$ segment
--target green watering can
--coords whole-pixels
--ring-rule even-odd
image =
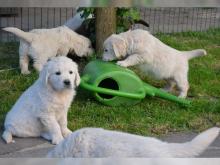
[[[184,99],[179,98],[164,91],[158,89],[140,80],[140,78],[132,71],[126,68],[122,67],[110,62],[105,62],[100,60],[96,60],[88,63],[84,69],[83,73],[81,77],[81,81],[80,86],[85,89],[93,92],[96,99],[100,102],[106,105],[111,106],[129,105],[133,105],[139,102],[147,96],[145,95],[151,96],[155,96],[172,101],[185,105],[189,105],[191,103]]]

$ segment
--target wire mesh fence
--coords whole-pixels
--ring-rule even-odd
[[[220,8],[164,8],[139,8],[141,15],[142,19],[149,23],[150,27],[148,28],[141,25],[134,25],[133,28],[141,28],[149,30],[150,32],[154,34],[159,32],[164,33],[169,33],[191,31],[205,31],[210,28],[214,29],[216,28],[220,28]],[[74,16],[76,12],[76,8],[0,8],[0,26],[1,28],[10,26],[17,27],[25,31],[38,28],[50,28],[62,25],[68,19]],[[17,38],[13,35],[0,30],[0,41],[6,42],[11,41],[17,41]]]
[[[152,33],[156,33],[160,32],[165,33],[182,32],[189,31],[203,31],[207,30],[211,28],[219,28],[220,26],[220,8],[152,8],[142,8],[141,10],[140,8],[142,18],[147,21],[150,25],[149,29]],[[142,28],[146,29],[145,27],[138,25],[139,26],[135,26],[135,28]]]

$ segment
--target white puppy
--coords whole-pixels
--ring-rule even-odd
[[[189,88],[188,79],[188,60],[198,56],[206,55],[206,51],[202,49],[199,49],[191,51],[179,51],[166,45],[152,35],[147,31],[136,29],[138,30],[128,31],[117,35],[115,34],[111,35],[104,43],[104,50],[103,61],[122,60],[117,62],[117,64],[124,67],[133,66],[137,66],[139,70],[146,74],[149,74],[153,76],[158,79],[163,79],[168,80],[169,84],[166,89],[167,91],[171,91],[176,84],[180,92],[179,96],[184,98],[187,96],[187,92]]]
[[[19,57],[20,66],[22,74],[29,74],[28,66],[30,58],[33,59],[34,64],[33,65],[36,70],[40,71],[49,58],[56,56],[65,56],[69,53],[74,53],[80,57],[92,55],[93,51],[90,39],[76,33],[64,25],[59,27],[50,29],[34,29],[29,32],[25,32],[17,28],[11,27],[3,28],[3,30],[10,32],[14,34],[20,38]]]
[[[151,137],[146,137],[119,132],[114,131],[110,131],[98,128],[85,128],[74,132],[55,147],[52,151],[48,153],[48,157],[191,157],[196,156],[203,152],[215,139],[218,136],[220,128],[214,127],[200,134],[191,141],[184,143],[171,143],[163,142],[155,138]]]
[[[77,65],[70,59],[66,57],[55,57],[50,61],[46,64],[41,72],[38,80],[22,94],[13,107],[8,113],[5,120],[4,126],[5,130],[2,136],[4,140],[8,143],[13,142],[12,136],[23,137],[37,137],[41,136],[48,140],[52,140],[52,143],[55,144],[59,143],[64,137],[68,136],[71,132],[67,127],[67,113],[73,99],[76,93],[75,88],[79,85],[80,81]]]

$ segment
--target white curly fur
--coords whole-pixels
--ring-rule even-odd
[[[77,65],[70,59],[66,57],[53,57],[44,67],[35,83],[24,92],[12,108],[8,113],[5,120],[4,126],[5,130],[2,136],[6,143],[13,143],[12,136],[23,137],[42,137],[48,140],[52,140],[52,143],[55,144],[59,143],[64,137],[68,136],[71,132],[67,127],[67,113],[73,99],[76,93],[75,88],[79,85],[80,81]]]
[[[114,131],[105,130],[100,128],[86,128],[78,130],[74,132],[56,146],[53,150],[48,153],[47,157],[85,157],[123,157],[193,157],[198,155],[204,151],[216,138],[219,134],[219,128],[215,127],[207,130],[197,136],[191,141],[184,143],[171,143],[163,142],[155,138],[151,137],[147,137],[141,136],[125,133]]]
[[[104,45],[103,61],[122,60],[117,62],[117,64],[124,67],[135,66],[146,75],[151,75],[158,79],[166,79],[169,83],[165,89],[170,92],[176,84],[180,92],[179,97],[185,98],[189,87],[188,80],[188,60],[195,57],[200,56],[206,55],[206,51],[202,49],[199,49],[191,51],[179,51],[166,45],[152,35],[147,31],[139,29],[135,30],[129,31],[116,35],[115,33],[105,40]]]
[[[25,32],[17,28],[11,27],[3,28],[3,30],[10,32],[14,34],[20,38],[19,57],[20,66],[22,74],[29,74],[28,65],[31,57],[34,63],[33,66],[37,71],[41,71],[42,68],[49,58],[56,56],[65,56],[69,53],[74,53],[80,57],[87,56],[91,55],[94,51],[91,44],[91,41],[87,38],[83,36],[76,33],[67,27],[65,26],[61,26],[56,28],[48,29],[34,29],[29,32]]]

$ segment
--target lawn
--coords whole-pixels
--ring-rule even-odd
[[[123,106],[119,107],[107,107],[97,102],[85,91],[81,89],[78,89],[78,93],[69,111],[68,118],[68,126],[73,130],[84,127],[101,127],[109,129],[117,130],[144,135],[163,135],[170,132],[189,131],[201,131],[214,125],[220,126],[220,29],[206,31],[204,32],[191,32],[171,34],[156,34],[162,41],[175,48],[182,50],[189,50],[199,48],[203,48],[207,50],[208,54],[207,56],[191,60],[189,75],[190,89],[188,95],[188,99],[192,101],[192,105],[189,107],[182,107],[174,103],[155,98],[146,98],[140,103],[134,106],[128,107]],[[18,43],[0,43],[0,125],[2,125],[6,114],[10,109],[21,94],[28,87],[37,79],[38,75],[34,70],[30,75],[21,75],[19,69],[2,71],[3,70],[11,68],[18,68]],[[146,78],[140,75],[142,79],[160,88],[165,83],[162,81],[157,81]],[[85,59],[80,62],[85,64]]]

